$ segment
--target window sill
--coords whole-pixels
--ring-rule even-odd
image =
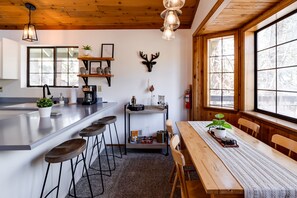
[[[225,113],[234,113],[234,114],[238,113],[238,110],[237,110],[230,108],[223,108],[211,106],[204,107],[205,110],[209,110],[214,111]]]
[[[295,123],[284,120],[267,115],[258,112],[252,111],[241,111],[240,113],[244,115],[246,115],[254,117],[270,124],[273,125],[283,128],[287,130],[293,131],[293,132],[297,133],[297,124]]]

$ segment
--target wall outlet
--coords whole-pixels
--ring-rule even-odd
[[[102,88],[101,85],[98,85],[97,88],[97,92],[102,92]]]
[[[0,87],[0,92],[3,92],[3,87]]]

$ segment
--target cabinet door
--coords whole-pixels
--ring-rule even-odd
[[[0,58],[1,60],[0,79],[18,79],[19,73],[19,44],[15,41],[9,39],[3,38],[2,37],[1,44],[1,53],[0,51],[1,56]]]

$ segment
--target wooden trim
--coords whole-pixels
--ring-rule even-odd
[[[202,35],[203,31],[205,30],[204,26],[205,26],[207,22],[209,22],[215,18],[214,16],[216,16],[227,6],[230,1],[231,0],[225,0],[227,1],[222,0],[218,0],[212,8],[207,15],[200,24],[196,30],[193,34],[193,36],[197,36]]]
[[[275,14],[281,10],[296,2],[296,0],[282,0],[272,8],[268,10],[264,13],[245,25],[241,28],[241,31],[244,32],[254,27],[265,20],[266,19]]]
[[[253,111],[241,111],[240,113],[244,115],[250,116],[254,118],[259,119],[262,121],[267,122],[268,125],[273,125],[279,127],[288,131],[292,131],[292,132],[297,134],[297,124],[292,122],[290,122],[264,114]]]

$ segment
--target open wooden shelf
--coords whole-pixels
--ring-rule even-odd
[[[114,75],[112,74],[80,74],[76,76],[80,77],[114,77]]]
[[[99,57],[85,56],[81,56],[77,58],[82,61],[84,64],[86,69],[89,71],[91,70],[91,63],[94,62],[101,62],[106,61],[108,67],[111,68],[111,61],[114,61],[114,58],[108,57]],[[88,78],[91,77],[105,77],[107,80],[109,86],[111,86],[111,77],[115,77],[114,76],[113,74],[78,74],[77,76],[82,78],[87,86],[88,84]],[[100,66],[101,68],[101,63]]]
[[[93,61],[114,61],[114,58],[108,57],[99,57],[85,56],[81,56],[77,58],[80,60]]]

